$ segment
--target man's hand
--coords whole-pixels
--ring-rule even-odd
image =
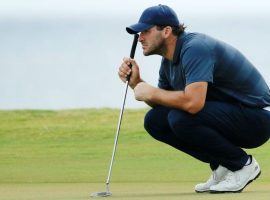
[[[156,89],[156,88],[144,82],[140,82],[140,84],[139,82],[135,88],[134,87],[134,92],[135,98],[136,100],[141,101],[147,102],[151,101],[151,98],[154,93]]]
[[[131,76],[129,82],[130,87],[133,89],[137,86],[136,85],[142,81],[140,77],[139,67],[134,59],[128,58],[123,58],[123,61],[120,67],[119,68],[118,74],[120,78],[123,82],[127,82],[126,81],[127,76],[131,74]],[[132,66],[131,70],[129,66],[131,64]]]

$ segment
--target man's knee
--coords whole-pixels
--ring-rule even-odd
[[[169,109],[165,107],[160,106],[152,109],[145,115],[144,122],[144,127],[145,129],[153,138],[158,139],[162,133],[164,133],[168,132],[170,128],[168,124],[167,117],[169,110]]]
[[[152,109],[150,110],[149,110],[145,116],[144,121],[144,126],[145,130],[149,133],[149,132],[153,132],[151,130],[154,124],[154,118],[155,118],[154,114],[154,110]]]

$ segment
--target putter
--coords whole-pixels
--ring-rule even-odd
[[[104,197],[111,196],[112,194],[109,189],[109,185],[111,176],[112,168],[114,160],[116,149],[118,141],[119,134],[121,125],[122,118],[125,104],[128,87],[129,82],[130,78],[130,75],[128,75],[126,79],[125,90],[125,91],[123,99],[123,103],[120,112],[117,129],[115,138],[113,150],[110,164],[109,169],[108,176],[106,182],[106,191],[93,193],[89,196],[94,197]],[[130,54],[130,58],[134,58],[136,48],[138,40],[139,35],[135,33],[132,46]],[[130,63],[129,67],[131,68],[132,66]]]

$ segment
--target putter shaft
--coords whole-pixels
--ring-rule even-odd
[[[113,150],[109,168],[109,170],[106,182],[106,192],[102,192],[94,193],[90,196],[94,197],[98,197],[98,196],[102,197],[111,196],[112,194],[109,190],[109,185],[111,176],[112,168],[115,156],[116,149],[118,141],[122,119],[124,109],[125,105],[126,97],[128,89],[130,77],[130,76],[131,75],[127,76],[125,86],[125,92],[123,98],[123,103],[120,112],[117,129],[115,137]],[[137,44],[139,36],[138,34],[134,34],[134,37],[132,46],[130,54],[130,58],[132,58],[133,60],[135,53]],[[132,67],[131,63],[130,65],[130,69]]]
[[[113,151],[110,164],[109,169],[109,171],[106,183],[107,187],[107,191],[109,192],[109,186],[111,174],[113,164],[115,156],[116,148],[118,143],[118,139],[121,126],[122,118],[125,104],[127,92],[128,91],[128,87],[129,81],[126,81],[125,90],[125,92],[123,98],[123,102],[120,112],[118,123],[115,139],[114,144]]]

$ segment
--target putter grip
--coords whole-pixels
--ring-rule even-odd
[[[134,34],[134,37],[132,46],[130,54],[130,58],[134,59],[132,58],[134,58],[137,44],[139,35],[138,34]],[[128,82],[130,79],[131,74],[129,74],[126,79]],[[132,68],[132,66],[130,63],[129,67]]]

